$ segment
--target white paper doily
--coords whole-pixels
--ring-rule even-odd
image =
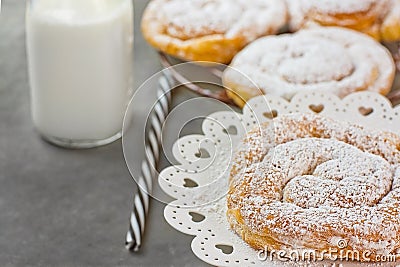
[[[384,97],[378,94],[369,92],[363,92],[352,94],[341,100],[336,96],[326,93],[298,93],[290,102],[279,97],[269,95],[257,97],[249,101],[243,110],[243,114],[232,112],[219,112],[212,114],[205,119],[202,126],[203,135],[191,135],[180,138],[173,146],[173,155],[180,164],[169,167],[162,171],[159,177],[159,184],[166,193],[176,199],[165,208],[164,215],[168,223],[180,232],[195,236],[191,245],[193,252],[202,260],[212,265],[221,266],[284,266],[295,264],[278,261],[260,260],[257,252],[242,241],[230,228],[225,216],[226,210],[226,202],[225,198],[228,187],[229,167],[233,152],[238,143],[247,131],[259,123],[265,122],[283,114],[302,112],[313,112],[336,119],[357,123],[368,127],[400,133],[400,106],[393,108],[390,102]],[[367,265],[356,263],[340,263],[344,266]],[[322,266],[325,261],[312,263],[316,266]]]

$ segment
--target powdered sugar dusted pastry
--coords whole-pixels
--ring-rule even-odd
[[[399,41],[400,39],[400,0],[391,0],[391,2],[390,9],[388,13],[385,17],[382,24],[381,31],[381,36],[384,41],[392,42],[393,41]]]
[[[233,230],[255,249],[291,250],[312,249],[319,257],[330,256],[325,253],[336,249],[338,258],[345,258],[349,251],[356,251],[361,255],[368,251],[368,259],[361,257],[353,260],[370,261],[379,260],[378,255],[397,254],[400,246],[400,137],[392,133],[368,130],[360,126],[336,121],[312,114],[306,115],[295,114],[277,118],[272,123],[263,125],[247,134],[236,154],[231,172],[230,190],[227,197],[228,209],[227,216]]]
[[[250,98],[263,93],[281,95],[289,100],[296,92],[316,90],[328,92],[343,97],[353,92],[367,90],[387,94],[392,86],[395,70],[393,59],[389,51],[370,37],[355,31],[336,27],[319,27],[300,31],[294,34],[264,37],[252,43],[240,52],[234,59],[231,65],[234,69],[229,68],[224,72],[223,81],[229,95],[235,102],[241,106]],[[238,71],[244,74],[239,76]]]
[[[345,27],[365,33],[378,40],[391,41],[400,40],[400,25],[399,19],[400,13],[398,8],[399,0],[349,0],[345,1],[327,0],[287,0],[290,18],[290,26],[291,30],[296,31],[300,29],[314,25],[331,26],[338,26]]]
[[[143,14],[142,29],[144,36],[149,43],[160,50],[185,60],[206,61],[229,63],[234,55],[250,42],[262,36],[276,33],[287,21],[287,15],[286,4],[281,0],[227,0],[152,0]]]

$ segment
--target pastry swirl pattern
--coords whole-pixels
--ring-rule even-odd
[[[290,15],[290,26],[291,30],[296,31],[302,28],[309,27],[314,25],[329,26],[336,26],[345,27],[365,33],[378,40],[389,41],[395,41],[400,39],[400,11],[399,13],[400,4],[400,0],[362,0],[364,1],[356,0],[341,1],[327,0],[286,0],[287,2]]]
[[[345,240],[347,246],[338,248],[345,251],[368,251],[373,256],[399,252],[400,243],[400,137],[392,133],[367,130],[360,126],[336,121],[312,114],[304,115],[296,114],[281,117],[250,132],[239,146],[231,171],[230,190],[227,197],[228,209],[227,216],[232,228],[248,243],[256,249],[312,249],[319,253],[338,246],[337,240]]]
[[[241,107],[249,98],[265,93],[270,93],[279,95],[289,99],[299,91],[310,91],[315,90],[328,92],[343,97],[353,92],[366,90],[386,94],[390,91],[395,73],[395,66],[389,51],[381,45],[369,37],[354,31],[342,28],[332,27],[321,27],[299,31],[294,34],[264,37],[250,44],[235,57],[231,65],[234,69],[228,68],[225,72],[223,78],[224,85],[229,89],[228,93]],[[238,75],[239,70],[244,75]]]
[[[233,0],[229,1],[223,0],[153,0],[149,4],[144,13],[142,20],[142,31],[147,41],[155,47],[162,51],[185,60],[206,61],[225,63],[229,63],[235,54],[250,42],[262,36],[276,33],[288,20],[287,9],[283,0]]]

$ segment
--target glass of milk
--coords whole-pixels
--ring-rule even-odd
[[[120,138],[124,113],[132,92],[133,21],[133,5],[132,0],[31,0],[27,2],[26,22],[28,66],[30,80],[32,116],[35,127],[44,139],[60,146],[75,148],[88,148],[106,144]]]

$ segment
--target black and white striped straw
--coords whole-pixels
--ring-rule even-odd
[[[160,156],[160,146],[162,130],[162,126],[165,121],[169,111],[169,107],[171,103],[171,90],[172,88],[171,79],[166,71],[164,71],[163,75],[159,80],[157,92],[157,101],[150,117],[150,127],[145,145],[145,158],[142,163],[141,170],[141,174],[137,182],[137,190],[134,195],[133,200],[133,208],[130,217],[129,229],[126,236],[126,240],[125,244],[127,249],[131,251],[139,251],[142,244],[144,231],[146,226],[146,218],[148,213],[150,196],[148,195],[152,193],[153,184],[153,180],[157,178],[157,171],[156,167]]]

